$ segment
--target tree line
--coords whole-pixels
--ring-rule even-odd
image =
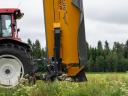
[[[35,61],[36,65],[38,68],[38,69],[39,72],[43,72],[47,71],[47,62],[46,58],[47,58],[46,48],[42,48],[41,45],[40,41],[38,40],[37,40],[33,43],[29,38],[27,42],[31,47],[32,51],[32,56]]]
[[[108,41],[105,41],[103,45],[101,41],[98,41],[97,46],[98,47],[91,47],[87,42],[87,57],[88,61],[87,62],[86,71],[91,72],[124,72],[128,71],[128,39],[125,44],[117,42],[114,42],[113,46],[114,47],[110,48]],[[39,67],[38,71],[46,71],[47,62],[46,57],[47,59],[47,55],[46,48],[42,48],[40,43],[39,40],[37,40],[33,43],[30,39],[28,39],[28,43],[32,48],[32,52],[33,58],[38,59],[38,58],[43,59],[37,62],[38,63],[38,67]]]
[[[93,48],[95,47],[92,47],[87,44],[88,45],[87,47],[88,53],[87,51],[88,57],[87,71],[92,72],[124,72],[128,71],[128,42],[127,40],[125,44],[117,42],[114,42],[113,48],[110,48],[109,44],[106,40],[104,46],[103,45],[101,41],[98,41],[97,46],[98,47]]]

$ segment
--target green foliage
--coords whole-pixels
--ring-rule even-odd
[[[39,40],[36,40],[33,44],[32,41],[29,39],[28,38],[28,43],[31,47],[32,49],[32,53],[33,59],[41,59],[41,60],[36,62],[38,67],[38,71],[43,72],[45,72],[47,68],[47,63],[46,58],[47,56],[46,52],[46,48],[42,48]]]
[[[39,39],[38,41],[37,39],[33,45],[33,56],[36,58],[41,58],[42,56],[41,43],[40,45]]]
[[[112,50],[109,46],[109,44],[106,40],[105,43],[104,48],[101,41],[99,41],[97,47],[98,48],[95,48],[89,47],[88,52],[88,66],[87,64],[88,70],[86,71],[93,72],[126,72],[128,69],[128,42],[127,40],[126,44],[123,44],[118,42],[114,42],[114,44]]]
[[[128,96],[128,74],[126,73],[105,73],[107,74],[101,73],[97,74],[93,73],[94,74],[89,73],[91,74],[87,74],[88,80],[88,82],[78,83],[64,81],[62,82],[57,81],[53,82],[49,82],[37,81],[36,85],[31,86],[25,85],[27,86],[21,85],[19,87],[12,89],[6,89],[6,91],[3,91],[3,89],[0,89],[0,94],[2,91],[3,95],[0,95],[1,96]]]
[[[90,72],[124,72],[128,71],[128,42],[127,40],[125,44],[123,44],[118,42],[114,42],[113,48],[111,48],[110,49],[109,44],[106,40],[104,45],[101,41],[98,41],[97,46],[96,48],[91,47],[87,42],[86,46],[87,45],[88,64],[87,67],[87,71]],[[40,43],[39,40],[36,40],[33,44],[32,42],[29,38],[28,40],[28,43],[31,47],[32,45],[32,54],[35,59],[39,59],[42,58],[42,61],[38,61],[37,63],[38,63],[39,70],[37,71],[45,72],[46,70],[47,62],[46,57],[47,59],[47,55],[46,48],[42,48]]]

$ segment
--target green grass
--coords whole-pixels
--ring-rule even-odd
[[[89,73],[87,74],[88,80],[89,81],[85,83],[81,83],[65,82],[67,81],[62,82],[56,81],[53,83],[44,82],[40,81],[37,82],[36,85],[31,86],[27,86],[21,85],[16,88],[10,89],[0,89],[0,96],[128,96],[128,73]]]

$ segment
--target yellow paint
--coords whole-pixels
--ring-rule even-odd
[[[72,0],[43,0],[44,2],[44,9],[46,32],[47,45],[48,51],[48,57],[50,58],[54,56],[54,32],[53,32],[55,27],[60,26],[61,30],[61,53],[62,63],[67,65],[68,66],[70,64],[77,64],[79,63],[78,50],[78,43],[77,45],[78,39],[78,31],[80,19],[80,13],[79,9],[72,4]],[[76,68],[72,68],[68,69],[68,75],[75,75],[82,69],[78,67]]]
[[[61,28],[60,23],[53,23],[53,28],[60,28],[60,26]]]

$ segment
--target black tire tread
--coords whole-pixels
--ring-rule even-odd
[[[13,55],[19,59],[22,63],[24,68],[24,73],[27,74],[31,74],[33,70],[32,59],[30,52],[25,51],[28,50],[22,46],[18,45],[15,45],[11,43],[6,43],[8,44],[0,44],[0,55],[8,54]]]

